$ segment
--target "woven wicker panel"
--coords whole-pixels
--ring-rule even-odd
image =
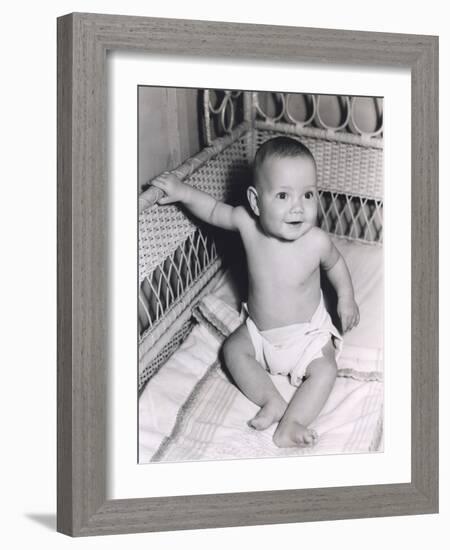
[[[173,305],[186,297],[190,290],[217,258],[217,250],[211,233],[205,228],[197,227],[194,231],[152,271],[141,280],[139,292],[139,313],[140,333],[141,337],[161,321]]]
[[[319,190],[319,226],[330,234],[375,244],[381,244],[383,240],[382,230],[383,226],[383,204],[381,200],[372,199],[346,194],[337,193],[324,190]]]
[[[318,188],[354,195],[357,195],[375,199],[383,199],[383,149],[368,147],[330,140],[318,139],[307,136],[302,136],[300,129],[297,136],[311,151],[316,161],[318,173]],[[256,146],[258,147],[267,140],[273,137],[287,135],[281,132],[259,131],[256,134]]]
[[[172,205],[162,207],[155,205],[141,212],[139,220],[139,277],[140,283],[147,276],[177,248],[181,242],[196,231],[197,225],[177,206]],[[242,189],[242,182],[246,177],[248,170],[248,165],[245,144],[245,138],[241,138],[230,146],[217,156],[200,167],[187,181],[194,186],[212,195],[217,199],[232,203],[238,202]]]
[[[184,310],[194,303],[204,288],[220,267],[216,244],[217,230],[199,223],[175,205],[162,207],[155,205],[141,212],[139,223],[139,321],[140,337],[141,349],[148,348],[148,342],[158,342],[162,334],[176,333],[149,364],[140,364],[140,386],[157,371],[160,365],[181,342],[187,333],[174,328],[178,324],[178,317],[174,317],[175,312]],[[200,166],[189,178],[184,181],[210,194],[216,198],[232,204],[242,202],[242,194],[246,187],[243,183],[248,181],[248,162],[246,152],[246,137],[238,139],[217,155]],[[220,234],[219,249],[223,248],[224,235]]]
[[[161,367],[178,348],[191,331],[194,325],[194,321],[188,321],[181,329],[174,333],[170,341],[150,364],[147,365],[139,374],[139,391],[142,391],[147,381],[158,372]]]

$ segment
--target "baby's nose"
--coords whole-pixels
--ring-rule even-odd
[[[301,212],[303,209],[303,205],[301,199],[297,199],[292,205],[292,206],[291,210],[294,212]]]

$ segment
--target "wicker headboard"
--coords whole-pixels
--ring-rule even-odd
[[[204,94],[205,133],[208,146],[174,171],[180,178],[220,199],[232,203],[242,202],[249,179],[249,169],[255,152],[261,143],[275,135],[292,134],[298,136],[312,151],[317,163],[320,207],[318,224],[331,234],[380,246],[382,241],[383,177],[383,142],[380,137],[382,126],[370,135],[353,131],[352,101],[348,101],[347,123],[335,129],[324,127],[319,112],[319,100],[313,100],[313,115],[305,122],[294,121],[289,109],[289,94],[280,94],[282,111],[275,119],[266,115],[259,105],[258,93],[226,92],[220,109],[213,108],[207,90]],[[223,264],[217,245],[217,233],[213,228],[200,224],[176,205],[160,207],[154,203],[161,195],[159,190],[151,187],[140,196],[139,237],[139,388],[143,386],[179,345],[191,328],[191,312],[194,305],[213,285]],[[211,113],[219,117],[225,130],[225,136],[213,139]],[[228,104],[237,101],[242,101],[243,120],[237,126]],[[316,126],[310,127],[313,120],[320,121]],[[223,114],[228,109],[228,118]]]

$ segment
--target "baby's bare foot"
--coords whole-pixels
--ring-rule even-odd
[[[312,447],[317,443],[318,437],[317,433],[313,430],[308,428],[301,424],[296,422],[292,422],[287,425],[288,426],[280,424],[275,432],[273,439],[276,446],[281,447]]]
[[[286,403],[281,400],[279,401],[271,401],[262,407],[255,417],[248,422],[249,426],[257,430],[264,430],[268,428],[273,424],[279,421],[282,417],[284,413],[286,408]]]

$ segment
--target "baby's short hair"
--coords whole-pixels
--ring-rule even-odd
[[[265,141],[258,149],[255,156],[253,166],[253,174],[256,181],[256,175],[266,159],[271,158],[292,158],[301,157],[310,158],[315,166],[315,160],[309,148],[307,147],[297,139],[280,136]]]

